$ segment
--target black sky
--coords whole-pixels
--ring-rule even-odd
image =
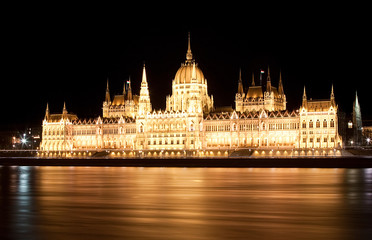
[[[224,6],[212,14],[201,10],[187,14],[170,10],[160,12],[150,9],[144,12],[126,8],[121,11],[105,11],[96,6],[92,12],[85,8],[55,7],[40,11],[35,5],[32,10],[9,8],[11,14],[3,21],[2,68],[3,91],[0,99],[4,106],[0,123],[2,130],[27,125],[40,125],[44,115],[47,101],[52,113],[61,112],[65,100],[68,111],[76,113],[81,118],[97,117],[103,113],[101,109],[105,94],[106,78],[109,78],[111,95],[120,94],[124,81],[131,77],[133,90],[138,95],[143,62],[145,61],[152,105],[156,109],[165,109],[165,96],[171,93],[171,82],[180,65],[184,61],[187,48],[187,32],[191,31],[191,46],[193,54],[208,81],[208,92],[214,96],[216,106],[234,106],[234,96],[237,89],[238,71],[242,69],[244,87],[248,88],[253,70],[257,80],[260,69],[266,69],[269,64],[273,85],[277,86],[280,70],[283,77],[284,90],[287,95],[287,108],[291,110],[300,107],[303,88],[306,84],[307,97],[324,99],[329,97],[333,82],[336,100],[341,110],[350,113],[357,90],[364,118],[372,118],[372,112],[369,106],[371,67],[370,27],[362,6],[348,6],[323,8],[318,6],[294,6],[291,10],[283,11],[274,8],[269,12],[262,8],[244,9],[237,12],[228,10],[222,11]]]

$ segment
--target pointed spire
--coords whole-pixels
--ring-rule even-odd
[[[359,104],[357,92],[356,91],[355,100],[353,104],[353,116],[354,136],[354,141],[356,145],[360,145],[362,142],[362,129],[363,125],[362,122],[362,118],[361,109]]]
[[[124,79],[123,90],[123,95],[125,99],[126,91],[126,82]]]
[[[252,72],[252,81],[251,86],[255,86],[254,76],[254,72]]]
[[[107,86],[106,91],[105,102],[109,103],[110,101],[111,103],[110,99],[109,84],[109,80],[107,77]]]
[[[330,99],[332,107],[333,106],[335,106],[335,102],[334,89],[333,85],[332,83],[331,92]]]
[[[146,74],[145,63],[143,65],[142,82],[143,83],[147,83],[147,78]]]
[[[266,91],[269,92],[271,92],[271,84],[270,69],[268,65],[268,69],[267,82]]]
[[[305,107],[307,106],[307,99],[305,85],[304,88],[302,100],[302,106]]]
[[[48,103],[47,103],[45,115],[44,119],[48,120],[50,116],[49,107]]]
[[[356,90],[355,101],[355,105],[359,105],[357,92]]]
[[[143,66],[143,70],[142,79],[140,90],[140,99],[142,95],[142,97],[149,96],[149,92],[148,87],[147,79],[145,67],[145,63]]]
[[[146,71],[145,68],[145,64],[143,64],[143,70],[141,86],[140,91],[139,102],[138,107],[138,111],[139,115],[151,112],[152,108],[150,100],[149,91],[147,81]]]
[[[66,104],[64,101],[64,104],[62,114],[65,115],[68,113],[66,108]]]
[[[243,87],[241,73],[241,68],[239,69],[239,73],[238,88],[238,94],[241,94],[243,97],[244,92]]]
[[[187,61],[191,61],[193,58],[191,50],[191,45],[190,41],[191,43],[190,36],[190,32],[188,32],[188,49],[186,55],[186,59]]]
[[[278,94],[280,95],[284,95],[284,92],[282,80],[281,70],[280,73],[279,79]]]
[[[133,100],[132,91],[131,86],[131,82],[130,77],[129,75],[128,85],[127,100]]]

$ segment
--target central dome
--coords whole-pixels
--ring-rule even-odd
[[[204,75],[200,68],[195,63],[187,62],[186,63],[181,65],[181,66],[176,73],[174,80],[176,81],[174,82],[178,84],[189,83],[197,83],[204,84],[205,80]]]

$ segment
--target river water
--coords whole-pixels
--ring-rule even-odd
[[[265,169],[253,168],[169,168],[108,167],[0,167],[0,193],[0,239],[177,239],[349,239],[372,239],[372,169],[289,169],[269,168]]]

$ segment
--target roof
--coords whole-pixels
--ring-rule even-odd
[[[124,95],[115,95],[111,105],[115,105],[116,106],[120,105],[124,105]]]
[[[115,95],[113,100],[111,104],[111,106],[121,106],[125,104],[124,95]],[[133,100],[135,104],[138,104],[139,100],[139,96],[137,95],[133,95]]]
[[[193,68],[195,68],[195,76],[193,76],[197,79],[197,83],[201,83],[204,84],[205,82],[204,74],[203,73],[199,67],[194,62],[193,64],[189,63],[184,63],[186,64],[182,64],[180,68],[178,70],[174,78],[176,83],[191,83],[191,81],[193,73]]]
[[[250,86],[248,90],[248,92],[246,98],[263,98],[263,95],[262,86]]]
[[[307,111],[310,112],[326,111],[330,110],[329,109],[332,105],[330,100],[308,100],[307,103]]]
[[[62,119],[63,115],[64,114],[50,114],[49,119],[48,117],[48,122],[58,122]],[[76,114],[71,114],[67,113],[69,114],[65,114],[65,118],[70,119],[68,120],[73,121],[79,118],[77,116]]]
[[[289,112],[288,110],[276,111],[268,111],[264,110],[262,111],[257,111],[241,113],[242,112],[231,112],[211,113],[204,117],[204,120],[224,120],[224,119],[228,120],[232,118],[233,118],[234,113],[240,119],[255,119],[262,118],[262,116],[266,115],[268,115],[265,117],[272,118],[285,118],[283,117],[292,118],[296,118],[300,115],[295,111]],[[264,115],[260,114],[265,113]]]

